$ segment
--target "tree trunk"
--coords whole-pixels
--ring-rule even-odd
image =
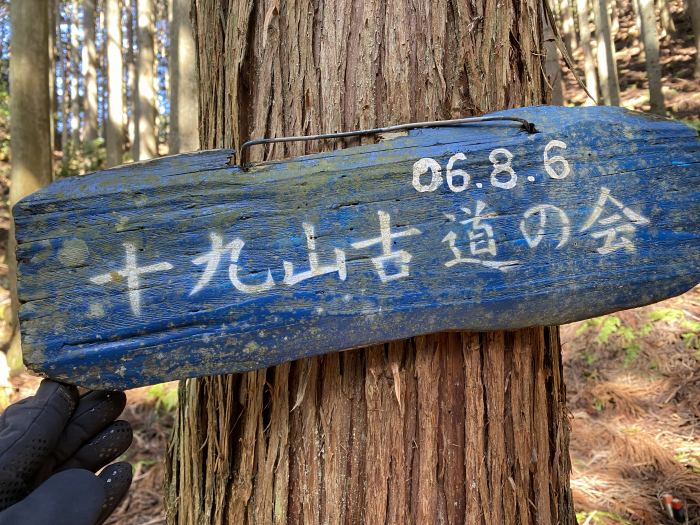
[[[51,34],[49,38],[53,41],[53,45],[52,70],[50,74],[52,79],[49,84],[53,88],[51,105],[53,116],[53,146],[52,151],[62,150],[63,146],[62,141],[62,128],[59,124],[62,120],[62,99],[59,90],[59,78],[62,73],[63,64],[62,59],[63,55],[60,47],[62,44],[60,29],[61,18],[59,8],[60,3],[59,0],[50,0],[48,8],[54,11],[49,17],[50,30]]]
[[[668,0],[657,0],[656,4],[658,5],[659,12],[662,31],[662,37],[673,36],[676,32],[676,28],[669,8],[669,4]]]
[[[69,59],[71,76],[70,78],[71,124],[71,139],[72,149],[75,153],[80,145],[80,103],[79,86],[81,55],[79,37],[79,27],[78,4],[78,0],[72,0],[70,7],[70,33],[69,37],[70,47]]]
[[[551,103],[554,105],[564,105],[564,89],[563,72],[561,66],[558,47],[555,40],[555,35],[553,29],[547,24],[543,33],[545,41],[544,45],[546,57],[545,60],[545,70],[548,83],[551,87]]]
[[[169,465],[169,522],[186,524],[303,524],[576,523],[569,488],[568,427],[558,331],[555,327],[488,333],[442,333],[293,362],[264,370],[183,382]],[[366,0],[362,2],[279,3],[275,0],[229,4],[228,0],[195,1],[193,14],[200,86],[200,136],[203,148],[236,147],[250,137],[291,135],[357,129],[402,122],[456,117],[546,101],[542,58],[541,5],[535,0],[478,1],[457,6],[444,1],[414,4],[407,1]],[[251,160],[307,153],[319,147],[318,143],[297,143],[254,149]]]
[[[594,9],[597,46],[597,57],[598,75],[600,83],[600,88],[603,102],[607,105],[620,106],[620,99],[619,82],[617,76],[615,61],[615,51],[611,44],[612,40],[610,30],[610,22],[606,0],[592,0]]]
[[[589,16],[588,0],[577,0],[577,9],[578,15],[581,47],[584,55],[584,67],[586,87],[595,101],[598,101],[598,81],[591,43],[591,32],[589,22]],[[594,102],[587,98],[586,105],[594,104]]]
[[[644,43],[646,66],[649,85],[651,112],[661,115],[665,115],[665,107],[664,96],[662,90],[662,81],[661,68],[659,58],[659,42],[656,25],[656,20],[653,0],[638,0],[640,11],[642,39]]]
[[[619,96],[620,89],[619,80],[619,72],[616,57],[616,47],[615,40],[619,27],[619,22],[617,0],[606,0],[606,4],[608,16],[608,20],[610,21],[610,27],[616,29],[609,31],[610,38],[609,39],[610,50],[612,54],[612,63],[614,71],[615,87],[617,90]]]
[[[8,71],[7,70],[8,62],[3,58],[4,52],[4,44],[5,40],[10,32],[7,26],[7,22],[3,24],[0,24],[0,82],[5,83],[7,76]],[[0,5],[0,9],[8,9],[10,8],[5,6],[3,1]],[[51,39],[49,39],[49,48],[51,45]],[[49,23],[49,27],[51,27],[51,23]],[[7,10],[2,12],[7,13]]]
[[[107,80],[108,114],[105,126],[106,160],[107,167],[118,165],[122,163],[124,138],[123,75],[122,44],[121,10],[119,0],[105,0],[105,21],[107,44]]]
[[[167,145],[169,141],[169,130],[168,126],[170,115],[170,103],[165,104],[161,92],[170,98],[171,94],[170,81],[170,73],[171,61],[169,44],[170,40],[170,25],[172,18],[172,4],[174,0],[155,0],[155,6],[154,17],[155,21],[154,30],[154,89],[155,93],[154,98],[155,122],[156,152],[160,156],[160,140],[163,136]],[[190,102],[193,107],[197,107],[197,93]],[[167,27],[168,31],[159,30],[159,21]],[[187,14],[184,21],[189,22]],[[194,69],[196,67],[193,63],[190,67]],[[198,134],[195,123],[195,134]]]
[[[136,20],[134,0],[125,0],[127,41],[126,58],[126,62],[127,108],[131,108],[131,112],[127,109],[126,113],[127,127],[127,141],[133,152],[136,137],[135,126],[135,121],[136,95],[137,91],[136,82],[136,72],[134,48],[135,44],[135,20]]]
[[[696,56],[694,73],[695,79],[700,79],[700,0],[686,0],[687,8],[691,18],[692,25],[696,50]]]
[[[136,0],[137,10],[137,26],[138,54],[136,58],[136,84],[134,117],[135,123],[135,139],[133,145],[133,154],[134,160],[143,160],[153,158],[157,156],[156,130],[155,126],[156,114],[154,80],[154,66],[155,62],[154,47],[154,7],[153,0]]]
[[[85,34],[82,58],[84,66],[85,75],[84,79],[85,91],[84,113],[85,117],[84,132],[85,141],[89,143],[95,141],[98,137],[98,106],[97,73],[96,28],[96,11],[95,0],[84,0],[83,4],[84,12],[83,18]]]
[[[566,47],[570,54],[578,47],[577,35],[576,34],[571,2],[576,0],[561,0],[560,6],[562,26],[561,25]]]
[[[196,54],[192,29],[189,16],[191,0],[173,0],[170,33],[170,51],[169,55],[170,63],[169,71],[170,75],[170,120],[169,147],[170,153],[198,150],[199,142],[197,125],[198,119],[198,95],[196,75]]]
[[[105,0],[97,0],[96,7],[96,52],[97,60],[98,110],[98,136],[103,138],[106,142],[106,131],[108,116],[108,90],[107,67],[107,47],[106,10]]]
[[[49,0],[47,3],[48,51],[48,60],[49,66],[47,71],[49,95],[49,112],[50,140],[49,148],[53,157],[56,141],[56,104],[57,100],[56,89],[56,28],[57,22],[55,0]],[[5,76],[0,76],[4,80]],[[2,60],[0,54],[0,61]]]
[[[631,0],[632,7],[634,12],[634,17],[635,23],[634,27],[636,30],[634,36],[634,43],[636,46],[638,43],[641,49],[641,45],[642,45],[640,41],[642,33],[642,26],[641,17],[640,13],[639,0]],[[632,29],[634,28],[630,28],[630,34],[632,34]]]
[[[11,183],[9,195],[10,206],[29,194],[50,183],[52,179],[52,155],[51,94],[48,75],[51,65],[49,46],[49,13],[46,0],[23,0],[11,2],[10,7],[12,59],[10,63],[10,94],[9,100],[10,124]],[[10,220],[10,229],[6,251],[12,300],[13,324],[15,328],[8,353],[21,356],[17,315],[16,274],[14,222]]]
[[[58,58],[60,66],[61,76],[60,108],[61,112],[61,142],[62,164],[67,164],[69,153],[70,135],[69,137],[70,125],[70,89],[69,60],[69,54],[66,48],[68,43],[64,41],[62,29],[63,24],[66,20],[64,10],[61,1],[57,0],[56,5],[57,37]]]
[[[614,39],[617,35],[620,28],[619,17],[619,12],[616,0],[609,0],[608,9],[610,17],[611,23],[611,34],[613,45],[614,47]]]

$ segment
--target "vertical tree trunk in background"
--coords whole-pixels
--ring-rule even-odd
[[[0,81],[4,83],[8,72],[5,67],[9,65],[7,61],[1,57],[3,57],[4,43],[8,30],[7,24],[2,24],[0,27]],[[51,39],[49,39],[49,47],[51,44]],[[2,6],[3,10],[6,7]]]
[[[665,105],[664,96],[662,90],[662,79],[661,68],[659,58],[659,42],[656,25],[656,20],[653,0],[637,0],[639,4],[641,21],[641,31],[644,44],[646,66],[649,85],[651,112],[661,115],[665,115]]]
[[[106,20],[106,0],[99,0],[97,4],[96,37],[97,59],[98,97],[98,134],[106,142],[106,131],[108,119],[108,102],[109,94],[107,72],[107,56],[108,44]]]
[[[604,104],[618,106],[620,105],[620,100],[619,83],[616,71],[614,50],[611,46],[610,19],[609,19],[606,0],[592,0],[594,10],[597,47],[597,56],[598,76],[600,84],[601,97]]]
[[[170,120],[169,147],[170,153],[184,152],[197,150],[199,146],[198,123],[198,89],[196,75],[196,55],[192,27],[189,16],[191,0],[172,0],[171,4],[172,10],[170,32],[169,72],[170,76]]]
[[[70,82],[71,114],[71,141],[73,151],[78,150],[80,143],[80,134],[81,130],[80,121],[80,106],[79,85],[81,57],[79,37],[79,25],[78,0],[72,0],[71,4],[70,25],[70,50],[69,57],[71,77]]]
[[[48,8],[53,11],[49,16],[50,39],[53,43],[52,69],[49,75],[51,78],[49,85],[52,86],[52,96],[51,105],[53,117],[53,147],[51,151],[62,150],[62,132],[58,122],[62,122],[62,100],[59,91],[59,74],[62,69],[62,59],[60,27],[61,19],[59,10],[60,0],[50,0]]]
[[[56,84],[55,80],[56,74],[56,65],[55,61],[56,57],[55,49],[56,37],[56,13],[55,0],[49,0],[47,3],[48,43],[49,65],[47,73],[48,77],[49,101],[49,123],[51,132],[50,135],[50,149],[53,158],[53,151],[54,153],[56,135],[55,131],[56,95]]]
[[[399,524],[404,523],[575,524],[569,487],[568,431],[558,329],[540,327],[504,333],[442,333],[313,358],[247,373],[182,382],[169,474],[169,522],[186,524]],[[263,1],[195,0],[193,11],[200,89],[200,136],[203,148],[238,147],[250,137],[308,134],[478,114],[502,108],[545,102],[540,5],[537,0],[478,1],[457,6],[446,1],[415,4],[408,0],[357,0],[316,3]],[[319,147],[318,143],[295,143],[251,151],[252,160],[308,153]]]
[[[571,2],[576,0],[561,0],[560,6],[562,25],[562,31],[566,47],[570,54],[578,47],[577,35],[576,34]]]
[[[614,38],[617,34],[619,30],[620,26],[619,21],[619,12],[616,0],[609,0],[608,9],[610,17],[611,23],[611,33],[613,44],[614,42]]]
[[[98,106],[97,73],[96,28],[96,0],[84,0],[83,4],[84,40],[84,45],[82,51],[82,58],[84,70],[84,89],[85,93],[84,110],[85,123],[84,126],[84,140],[89,143],[95,141],[98,137]]]
[[[591,34],[589,20],[589,15],[588,0],[577,0],[577,11],[578,15],[581,47],[584,55],[584,67],[586,87],[593,98],[598,101],[598,82],[596,68],[591,43]],[[593,100],[587,99],[585,105],[593,104]]]
[[[694,36],[694,40],[696,49],[696,57],[694,75],[696,79],[700,79],[700,0],[686,0],[687,11],[690,15],[691,19]]]
[[[161,92],[171,97],[170,76],[171,59],[169,46],[170,40],[170,25],[172,18],[172,6],[173,0],[155,0],[154,22],[154,94],[156,150],[160,155],[160,141],[162,136],[166,146],[169,141],[169,128],[170,102],[165,103],[164,97],[159,96]],[[168,26],[168,31],[159,30],[159,21],[163,21]],[[197,105],[195,93],[193,105]],[[191,67],[195,68],[194,63]]]
[[[554,105],[564,105],[564,89],[563,72],[561,67],[559,50],[555,40],[554,30],[547,25],[543,30],[545,55],[545,71],[548,83],[551,87],[551,103]]]
[[[671,36],[675,35],[676,31],[676,27],[671,14],[668,0],[657,0],[656,3],[658,6],[662,31],[662,37]]]
[[[617,0],[606,0],[608,19],[610,22],[610,27],[613,27],[613,20],[615,29],[614,31],[609,31],[610,36],[609,41],[610,48],[612,55],[612,63],[614,70],[615,85],[619,94],[620,89],[619,84],[619,72],[616,57],[616,49],[615,38],[619,29],[619,24]]]
[[[121,12],[119,0],[105,0],[105,18],[107,58],[107,117],[105,125],[106,163],[108,168],[122,163],[124,138],[123,73],[122,44]]]
[[[60,0],[56,0],[57,43],[58,55],[58,60],[60,65],[61,77],[60,107],[61,117],[61,141],[62,163],[64,164],[68,161],[69,146],[70,140],[69,136],[70,126],[70,86],[69,63],[69,54],[67,51],[67,44],[64,40],[62,29],[64,22],[66,22],[64,9]]]
[[[639,0],[631,0],[632,7],[634,12],[635,24],[637,31],[637,35],[635,35],[635,44],[639,44],[641,48],[640,42],[642,33],[642,26],[641,17],[640,13]],[[639,38],[636,38],[638,34]]]
[[[135,13],[135,0],[125,0],[126,21],[127,41],[126,57],[127,112],[126,110],[127,130],[127,139],[128,143],[133,150],[136,134],[135,129],[135,119],[136,95],[137,91],[136,82],[136,72],[134,48],[135,46],[135,22],[136,18]]]
[[[11,184],[9,195],[9,202],[11,206],[23,197],[50,183],[52,179],[52,159],[51,94],[47,72],[50,71],[49,32],[54,29],[49,26],[49,8],[54,6],[44,0],[23,0],[11,2],[10,7],[12,59],[10,63],[10,96],[9,100],[10,124]],[[8,353],[21,356],[17,317],[16,274],[14,223],[10,220],[10,231],[6,250],[12,299],[13,324],[15,328]]]
[[[137,10],[137,29],[138,51],[136,59],[136,84],[134,117],[135,125],[135,137],[133,145],[133,154],[134,160],[142,160],[157,157],[156,129],[155,124],[156,114],[154,76],[154,66],[155,62],[154,49],[154,0],[136,0]]]

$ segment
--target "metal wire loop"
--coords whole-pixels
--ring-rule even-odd
[[[509,121],[519,123],[524,131],[531,134],[537,132],[533,123],[521,118],[505,116],[485,116],[481,117],[469,117],[457,119],[438,121],[432,121],[401,124],[378,128],[324,134],[270,138],[256,139],[247,141],[241,145],[239,156],[239,164],[243,160],[245,150],[253,146],[267,144],[343,138],[364,136],[422,128],[458,126],[465,124],[500,121]]]

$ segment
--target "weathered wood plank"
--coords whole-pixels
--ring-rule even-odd
[[[563,323],[657,301],[686,291],[700,280],[700,142],[695,131],[681,124],[615,108],[536,107],[502,112],[531,120],[539,132],[529,135],[513,124],[499,123],[419,130],[377,144],[255,166],[248,171],[226,165],[231,151],[215,151],[176,156],[59,181],[15,205],[22,341],[27,365],[42,374],[93,387],[131,387],[175,378],[248,370],[305,356],[443,330],[491,330]]]

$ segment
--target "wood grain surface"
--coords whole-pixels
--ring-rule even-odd
[[[610,107],[570,108],[542,106],[497,113],[527,118],[538,131],[529,135],[516,124],[504,122],[416,130],[374,144],[241,168],[228,165],[232,151],[220,150],[174,156],[58,181],[15,205],[21,331],[25,361],[35,372],[90,387],[126,388],[178,378],[250,370],[303,357],[444,330],[497,330],[564,323],[657,301],[686,291],[700,280],[700,143],[696,131],[679,123]]]

